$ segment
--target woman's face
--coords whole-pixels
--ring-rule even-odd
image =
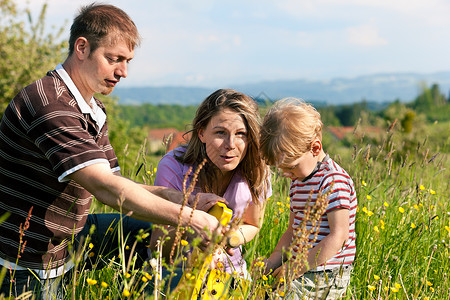
[[[248,144],[248,133],[243,118],[236,112],[230,109],[224,109],[211,118],[207,126],[199,131],[199,138],[206,147],[206,153],[208,157],[222,173],[224,175],[236,168],[245,156]]]

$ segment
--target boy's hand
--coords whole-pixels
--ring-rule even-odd
[[[212,260],[210,265],[211,269],[217,269],[223,271],[224,267],[223,251],[220,247],[214,251],[212,255]]]

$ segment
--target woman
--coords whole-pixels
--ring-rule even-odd
[[[190,167],[195,171],[197,166],[206,158],[207,162],[200,171],[197,183],[193,193],[204,192],[213,193],[226,199],[228,207],[233,210],[233,217],[241,220],[238,230],[241,245],[253,239],[258,232],[262,223],[264,202],[271,194],[269,171],[268,167],[263,161],[259,152],[259,140],[260,120],[257,104],[250,97],[230,89],[220,89],[208,96],[199,106],[192,124],[191,138],[187,145],[175,149],[166,154],[159,163],[154,184],[173,188],[182,191],[184,178]],[[226,272],[231,273],[236,272],[242,276],[248,277],[246,265],[239,247],[233,249],[234,255],[228,256],[224,251],[221,261]],[[153,243],[164,234],[160,231],[152,234]],[[169,255],[172,244],[166,242],[165,256]],[[190,185],[191,175],[186,182],[186,187]]]

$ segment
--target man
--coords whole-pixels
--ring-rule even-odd
[[[5,111],[0,127],[0,216],[9,213],[9,217],[0,225],[0,264],[9,269],[3,282],[1,292],[13,296],[21,294],[25,290],[33,290],[37,296],[60,297],[60,281],[64,273],[71,269],[73,265],[69,249],[73,235],[78,240],[88,233],[93,224],[97,230],[93,234],[93,243],[96,236],[100,239],[111,224],[116,225],[122,219],[120,214],[88,215],[93,195],[101,202],[133,217],[123,219],[124,233],[136,233],[139,228],[149,229],[149,222],[176,225],[180,214],[182,225],[190,224],[196,234],[202,237],[204,247],[209,241],[207,232],[217,229],[218,221],[204,211],[195,210],[190,222],[191,209],[187,207],[180,212],[182,193],[161,187],[144,186],[120,176],[118,161],[108,138],[105,108],[101,102],[93,97],[95,93],[110,94],[121,78],[127,77],[127,64],[133,59],[135,46],[139,44],[139,35],[135,24],[125,12],[111,5],[93,4],[82,8],[71,26],[68,58],[45,76],[22,90],[11,102]],[[221,198],[207,194],[201,194],[201,202],[206,210]]]

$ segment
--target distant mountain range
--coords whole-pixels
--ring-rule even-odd
[[[403,102],[412,101],[420,92],[423,85],[429,86],[435,83],[439,85],[441,90],[444,94],[449,95],[450,87],[450,72],[439,72],[428,74],[404,73],[379,74],[347,78],[337,78],[329,80],[288,80],[266,81],[255,83],[230,85],[218,88],[232,88],[251,96],[261,101],[272,101],[287,97],[295,97],[302,98],[309,102],[335,105],[355,103],[364,100],[368,102],[383,103],[394,101],[398,99]],[[196,105],[217,88],[189,87],[168,86],[164,87],[119,87],[115,89],[113,95],[119,96],[119,104],[130,105],[137,105],[145,103],[160,104]]]

